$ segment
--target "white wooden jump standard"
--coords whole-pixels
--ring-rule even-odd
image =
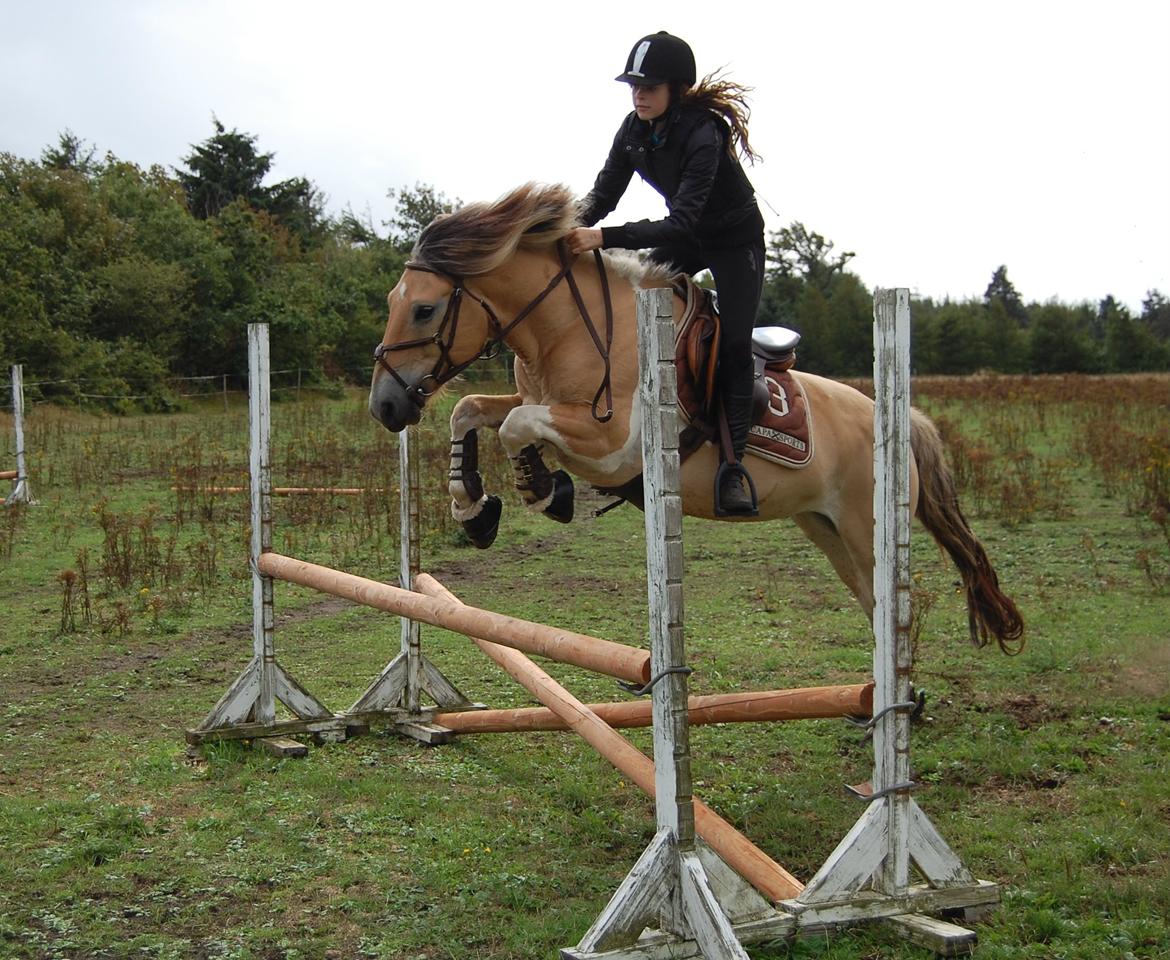
[[[253,657],[194,733],[207,733],[219,728],[249,725],[261,740],[284,731],[276,722],[276,701],[280,700],[297,718],[317,724],[313,732],[326,737],[337,729],[338,717],[300,685],[276,660],[274,644],[273,579],[261,573],[258,565],[261,554],[270,550],[272,538],[270,428],[271,424],[268,325],[248,324],[249,365],[249,435],[251,519],[250,562],[252,575]]]
[[[576,947],[561,952],[569,960],[606,956],[650,957],[662,946],[669,951],[661,956],[701,955],[709,960],[748,960],[731,920],[767,915],[770,905],[709,849],[701,848],[696,838],[690,764],[687,682],[683,636],[683,576],[682,522],[672,293],[668,290],[639,290],[637,324],[640,371],[639,405],[641,409],[647,551],[647,572],[653,676],[661,679],[652,687],[657,834],[613,896],[608,905]],[[657,926],[662,932],[653,945],[638,942],[645,929]]]
[[[261,571],[260,556],[272,551],[271,399],[268,324],[248,324],[251,533],[250,565],[253,579],[253,658],[196,730],[188,731],[187,741],[197,744],[226,734],[257,739],[278,752],[304,752],[304,747],[282,737],[290,733],[310,733],[322,740],[338,740],[361,728],[363,720],[390,711],[402,733],[427,742],[438,742],[454,735],[426,722],[427,714],[419,718],[419,692],[427,692],[442,709],[466,709],[474,707],[422,656],[417,623],[401,617],[401,651],[348,711],[336,714],[298,683],[276,659],[274,644],[273,577]],[[407,434],[400,434],[402,544],[401,577],[408,590],[418,570],[419,551],[417,514],[418,460],[409,456]],[[277,699],[298,718],[287,722],[276,720]]]
[[[15,428],[16,452],[16,471],[3,471],[5,478],[14,480],[14,485],[10,493],[0,501],[6,505],[17,503],[33,503],[27,472],[25,453],[24,414],[24,398],[22,372],[22,365],[12,365],[11,370],[11,383]]]
[[[395,728],[400,732],[426,743],[446,742],[453,738],[455,732],[429,722],[422,714],[421,694],[426,693],[441,709],[460,710],[482,708],[482,704],[472,704],[422,653],[419,621],[403,616],[401,620],[401,651],[345,713],[352,717],[383,713],[388,710],[403,710],[406,716],[395,723]],[[400,587],[405,590],[413,590],[420,571],[420,528],[418,506],[420,485],[419,458],[411,456],[412,434],[408,428],[398,434],[400,483]]]
[[[866,811],[798,897],[783,904],[801,926],[888,917],[898,921],[904,934],[948,955],[969,950],[976,937],[971,931],[922,916],[899,916],[950,907],[984,907],[1000,900],[996,884],[975,880],[910,795],[909,711],[913,704],[910,638],[910,314],[908,289],[876,290],[874,296],[875,478],[874,501],[875,533],[874,771],[872,796]],[[910,865],[917,867],[925,883],[911,886]]]
[[[866,811],[798,897],[780,902],[775,911],[711,852],[696,845],[690,813],[690,782],[685,673],[669,673],[654,689],[655,764],[658,781],[657,835],[576,949],[561,950],[565,960],[673,960],[701,956],[711,960],[746,957],[742,943],[834,929],[854,922],[892,920],[903,935],[948,957],[972,950],[974,932],[924,915],[948,909],[976,912],[999,901],[997,885],[974,879],[910,796],[909,709],[914,705],[910,683],[909,290],[874,291],[875,392],[875,616],[874,788]],[[682,643],[681,536],[671,302],[666,291],[639,291],[638,313],[646,516],[653,674],[685,665]],[[911,864],[922,874],[925,884],[910,884]],[[657,914],[661,931],[645,930]],[[704,872],[717,879],[718,895]]]

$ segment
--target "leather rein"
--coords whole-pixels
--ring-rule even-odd
[[[374,358],[395,380],[413,403],[420,407],[443,385],[461,373],[477,360],[495,356],[508,334],[529,316],[563,280],[568,284],[579,313],[604,365],[603,379],[591,404],[591,414],[597,422],[606,423],[613,415],[610,353],[613,337],[613,311],[609,284],[601,250],[594,251],[603,293],[605,313],[605,336],[603,341],[590,317],[572,270],[573,262],[562,241],[557,246],[561,267],[544,289],[507,324],[502,324],[489,302],[466,287],[462,279],[420,261],[410,260],[405,265],[405,269],[431,273],[448,280],[453,286],[442,321],[433,335],[390,344],[379,343],[374,351]],[[455,361],[451,353],[458,330],[460,309],[464,295],[477,302],[487,315],[490,334],[480,351],[465,361]],[[413,385],[408,384],[387,360],[388,353],[430,345],[439,347],[439,356],[432,370]],[[606,411],[599,414],[598,407],[604,394]]]

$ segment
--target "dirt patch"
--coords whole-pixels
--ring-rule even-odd
[[[1035,694],[1028,694],[1011,698],[993,707],[1012,717],[1020,730],[1029,730],[1050,723],[1069,719],[1069,713],[1061,707],[1042,699]]]
[[[1000,777],[991,777],[980,784],[967,784],[966,788],[981,797],[993,797],[998,805],[1022,808],[1041,808],[1071,814],[1076,811],[1077,803],[1076,797],[1061,789],[1067,777],[1036,772],[1030,780],[1010,780]]]
[[[1132,659],[1125,663],[1121,664],[1108,688],[1112,691],[1153,700],[1170,699],[1170,639],[1155,639],[1143,649],[1135,650]]]

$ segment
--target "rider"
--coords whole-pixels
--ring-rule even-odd
[[[568,237],[569,252],[576,254],[599,248],[651,249],[651,260],[671,265],[692,275],[710,268],[719,298],[721,329],[718,369],[720,400],[728,422],[731,448],[737,461],[742,461],[752,418],[753,368],[751,337],[763,283],[765,251],[762,220],[751,185],[737,158],[737,150],[751,162],[758,158],[748,142],[746,88],[711,74],[697,85],[694,52],[684,40],[663,31],[640,38],[630,52],[624,72],[614,79],[630,84],[634,109],[625,119],[591,191],[580,203],[579,226]],[[669,212],[665,219],[594,228],[595,224],[615,208],[635,171],[664,197]],[[723,469],[715,493],[716,513],[753,517],[758,511],[751,490],[746,491],[739,472]]]

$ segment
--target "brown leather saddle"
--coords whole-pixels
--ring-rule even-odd
[[[763,327],[753,331],[753,352],[755,364],[754,416],[747,447],[748,453],[797,470],[812,461],[811,417],[806,392],[790,371],[795,362],[799,334],[782,327]],[[675,363],[679,408],[683,423],[679,439],[680,461],[684,461],[707,442],[719,445],[716,396],[717,361],[720,336],[719,318],[713,291],[698,286],[689,276],[680,273],[671,280],[672,291],[686,304],[675,336]],[[598,488],[601,492],[615,495],[640,507],[644,504],[641,475],[617,488]],[[598,513],[618,505],[621,499]]]
[[[806,467],[812,459],[811,420],[807,397],[802,386],[790,372],[795,362],[799,334],[782,327],[762,327],[752,332],[755,373],[753,425],[748,436],[749,453],[792,468]],[[672,279],[673,291],[686,303],[676,334],[675,357],[679,404],[685,427],[680,435],[680,456],[683,460],[707,441],[716,442],[717,426],[715,396],[716,372],[720,333],[718,313],[712,291],[700,287],[684,274]]]

